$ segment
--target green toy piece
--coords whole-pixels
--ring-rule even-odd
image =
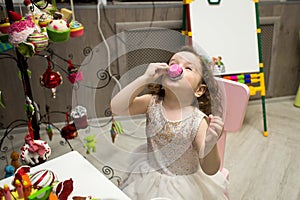
[[[95,137],[97,136],[93,135],[89,135],[90,136],[86,136],[84,139],[84,144],[85,142],[84,147],[84,148],[88,148],[87,149],[86,153],[89,154],[90,154],[91,150],[93,151],[91,152],[95,152],[96,150],[96,142]]]
[[[9,43],[8,44],[8,39],[9,35],[7,34],[1,35],[0,33],[0,53],[9,51],[10,50],[14,48],[14,46]]]
[[[17,49],[18,47],[18,50],[23,56],[28,58],[33,56],[35,53],[35,48],[34,44],[27,42],[23,42],[19,44],[18,43]]]
[[[33,194],[29,196],[28,195],[28,200],[48,200],[48,198],[52,190],[52,186],[47,186],[39,190]]]
[[[31,74],[32,74],[31,70],[27,69],[27,73],[29,78],[31,78]],[[22,80],[22,76],[21,71],[18,71],[18,76],[20,80]]]

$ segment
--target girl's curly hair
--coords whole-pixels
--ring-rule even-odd
[[[214,77],[211,69],[208,60],[204,57],[198,54],[195,49],[190,46],[183,46],[178,52],[183,52],[181,51],[189,52],[193,54],[199,58],[201,66],[202,72],[202,83],[200,84],[205,84],[207,88],[204,94],[197,98],[198,106],[201,111],[207,115],[212,114],[220,116],[222,116],[222,111],[223,111],[221,102],[221,98],[222,96],[220,92],[219,87]],[[164,90],[160,84],[150,84],[149,83],[148,88],[149,89],[151,94],[158,95],[158,96],[163,98],[164,96]]]

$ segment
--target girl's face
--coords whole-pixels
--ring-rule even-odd
[[[201,87],[202,79],[201,67],[202,67],[200,63],[199,57],[190,52],[183,51],[175,54],[174,54],[170,60],[169,65],[170,66],[173,64],[178,64],[183,70],[183,78],[179,80],[175,81],[171,80],[166,74],[163,79],[163,85],[168,88],[172,90],[183,90],[187,91],[187,90],[191,92],[196,93],[199,88]]]

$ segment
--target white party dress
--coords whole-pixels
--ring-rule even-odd
[[[206,115],[198,109],[195,108],[192,114],[181,120],[177,121],[171,121],[166,118],[163,112],[162,102],[159,97],[154,95],[148,107],[146,115],[147,116],[146,127],[147,143],[138,147],[132,154],[130,158],[130,162],[127,177],[121,182],[120,187],[128,196],[134,200],[150,200],[155,198],[162,197],[174,200],[216,200],[227,199],[225,193],[227,189],[228,182],[223,175],[219,172],[211,176],[205,174],[202,170],[199,163],[199,157],[198,152],[193,144],[200,122]]]

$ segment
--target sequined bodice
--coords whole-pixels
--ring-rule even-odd
[[[157,96],[153,96],[147,111],[147,120],[146,129],[148,148],[148,159],[151,166],[162,173],[172,175],[178,175],[191,174],[197,171],[199,167],[199,159],[198,152],[193,145],[193,142],[197,132],[199,125],[205,114],[198,109],[196,107],[191,114],[181,120],[173,121],[166,119],[162,109],[162,101]]]

